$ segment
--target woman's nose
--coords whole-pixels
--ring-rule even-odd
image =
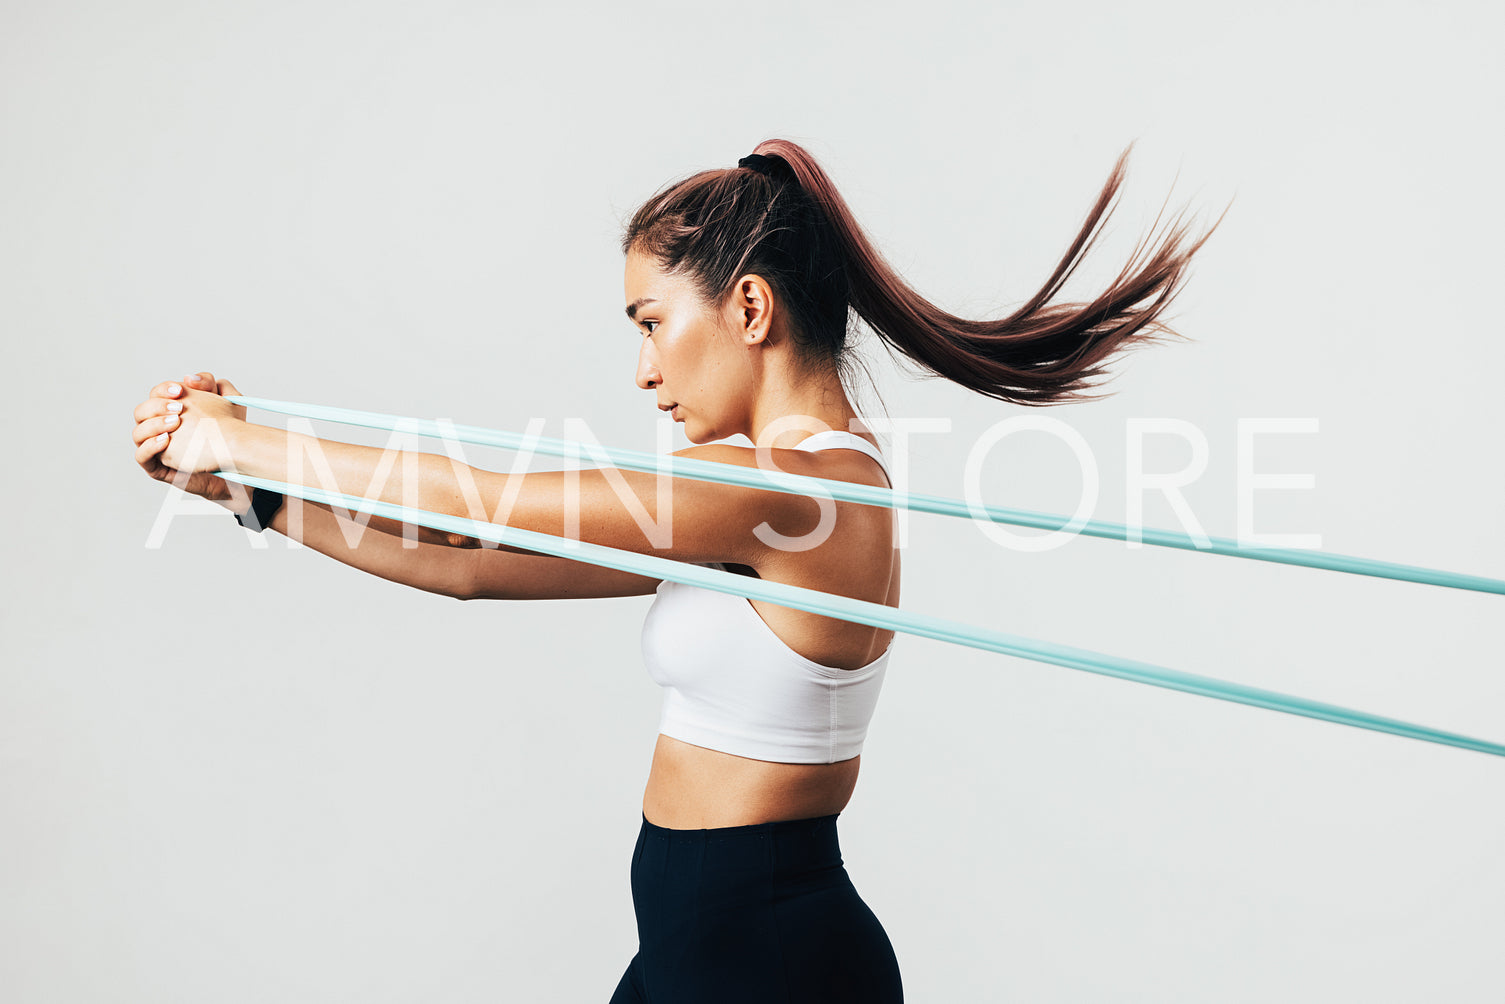
[[[662,380],[656,364],[649,356],[649,341],[645,338],[640,350],[636,374],[636,384],[640,389],[651,390]]]

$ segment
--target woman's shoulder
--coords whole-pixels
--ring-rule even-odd
[[[760,544],[745,557],[728,559],[755,570],[752,575],[829,591],[854,574],[854,569],[871,565],[874,575],[885,583],[878,596],[886,592],[895,513],[886,507],[782,492],[743,489],[749,502],[766,515],[751,534]],[[760,449],[723,443],[696,445],[674,455],[836,481],[844,481],[882,488],[889,486],[885,471],[873,457],[856,449],[824,449],[817,451],[771,448]]]

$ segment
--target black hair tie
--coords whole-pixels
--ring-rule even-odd
[[[755,153],[741,158],[738,163],[738,168],[747,168],[764,175],[771,179],[792,178],[793,172],[789,165],[781,158],[775,158]]]

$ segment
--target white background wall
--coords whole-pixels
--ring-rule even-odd
[[[632,4],[16,2],[0,2],[0,298],[14,462],[4,495],[0,772],[0,985],[14,1002],[605,1000],[636,947],[627,872],[658,710],[636,637],[649,597],[531,604],[459,603],[363,576],[279,536],[263,548],[219,509],[173,517],[157,547],[148,538],[173,490],[143,477],[131,457],[129,412],[157,381],[208,368],[251,394],[519,430],[540,415],[550,436],[579,416],[611,445],[654,450],[659,413],[631,381],[638,340],[622,316],[620,221],[665,181],[735,160],[770,135],[802,141],[824,162],[879,245],[917,287],[953,311],[997,317],[1046,277],[1123,147],[1138,140],[1115,228],[1076,288],[1106,282],[1167,196],[1213,215],[1235,199],[1174,315],[1193,341],[1121,358],[1106,401],[1042,411],[1082,433],[1101,470],[1095,517],[1124,519],[1128,421],[1174,417],[1206,433],[1209,467],[1185,497],[1207,533],[1236,534],[1239,419],[1316,419],[1318,433],[1261,437],[1256,470],[1314,475],[1313,488],[1256,495],[1257,531],[1320,534],[1324,550],[1504,577],[1501,364],[1500,9],[1490,4],[1089,4]],[[901,636],[842,835],[849,869],[894,940],[912,1001],[1497,1001],[1504,992],[1505,761]],[[1499,597],[1081,537],[1042,554],[1004,548],[966,522],[916,516],[906,552],[905,607],[1505,741]],[[993,424],[1028,411],[902,374],[878,351],[869,356],[893,418],[948,417],[952,433],[918,439],[909,474],[917,489],[959,496],[968,450]],[[1028,432],[992,452],[985,486],[999,504],[1070,512],[1082,481],[1058,441]],[[1192,451],[1167,435],[1148,442],[1146,469],[1176,471]],[[1165,498],[1148,497],[1146,523],[1180,525]],[[380,443],[360,430],[320,425],[331,437]],[[511,454],[476,450],[478,465],[509,465]]]

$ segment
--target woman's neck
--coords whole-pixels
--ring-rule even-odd
[[[850,403],[837,373],[812,375],[788,366],[764,368],[762,385],[753,399],[745,434],[755,445],[773,448],[789,448],[808,435],[831,429],[849,431],[857,413]]]

